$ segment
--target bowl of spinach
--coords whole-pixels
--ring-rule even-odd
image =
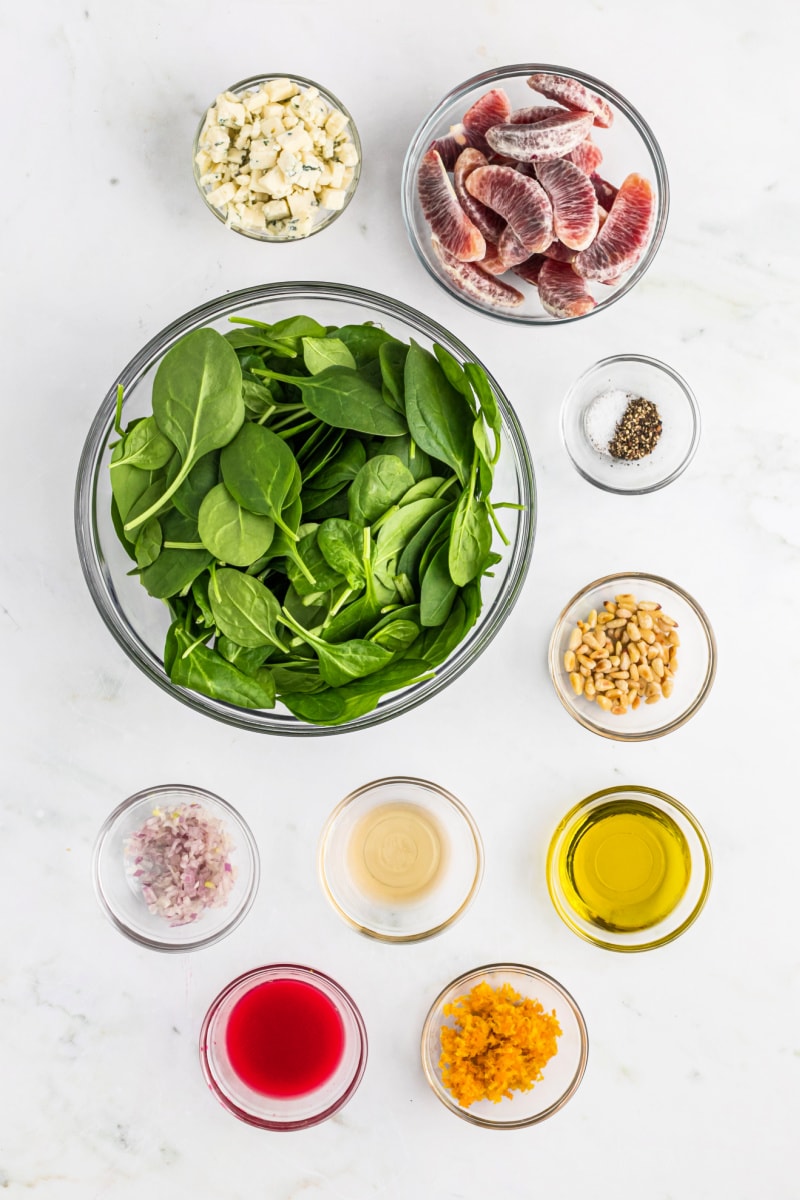
[[[461,342],[428,317],[391,298],[344,285],[280,282],[229,294],[180,317],[144,346],[110,388],[88,433],[79,468],[74,511],[79,555],[90,593],[108,629],[135,664],[171,695],[201,712],[244,729],[295,735],[332,733],[375,725],[419,705],[460,675],[496,635],[519,595],[530,562],[535,528],[535,485],[530,454],[520,422],[494,379]]]

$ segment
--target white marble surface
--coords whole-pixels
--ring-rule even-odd
[[[533,7],[496,1],[290,4],[34,0],[4,9],[3,437],[0,621],[5,700],[0,851],[6,908],[0,927],[0,1191],[50,1200],[321,1197],[342,1200],[544,1196],[565,1200],[590,1192],[598,1200],[789,1200],[799,1195],[791,1132],[798,1120],[797,857],[798,491],[798,173],[790,7],[775,0],[727,5],[576,2]],[[541,502],[533,566],[518,607],[483,660],[426,707],[377,730],[305,743],[239,734],[181,707],[139,674],[109,637],[90,601],[76,562],[70,502],[84,432],[117,370],[173,317],[226,290],[286,278],[346,281],[394,294],[450,326],[491,366],[520,413],[533,449]],[[420,269],[405,239],[397,200],[403,150],[423,114],[450,86],[480,70],[518,60],[564,62],[609,80],[646,115],[663,146],[674,192],[667,239],[640,289],[603,315],[567,327],[526,331],[478,317],[450,300]],[[219,88],[254,71],[292,70],[329,84],[359,120],[366,162],[357,198],[335,227],[303,244],[270,248],[233,236],[211,218],[195,193],[188,152],[200,111]],[[555,613],[578,586],[610,570],[633,568],[672,576],[703,603],[719,636],[719,674],[708,704],[689,725],[659,742],[623,747],[586,733],[561,710],[546,676],[545,647]],[[143,785],[177,780],[202,784],[232,800],[252,824],[263,852],[263,884],[250,918],[225,942],[198,955],[168,958],[134,947],[105,922],[91,893],[90,858],[95,833],[111,807]],[[237,1123],[204,1089],[196,1038],[205,1006],[232,975],[265,961],[306,961],[336,976],[358,999],[370,1032],[370,1062],[360,1091],[338,1118],[305,1134],[269,1135]],[[584,1009],[592,1041],[585,1083],[564,1111],[540,1127],[503,1135],[476,1129],[446,1113],[426,1087],[418,1061],[419,1028],[436,990],[463,969],[498,959],[533,962],[565,982]],[[572,936],[550,907],[542,872],[547,839],[560,814],[585,793],[619,781],[651,783],[681,798],[703,821],[715,851],[716,879],[703,919],[672,946],[638,957],[604,953]],[[474,909],[442,938],[413,947],[388,948],[357,937],[328,908],[314,877],[317,834],[332,805],[352,787],[389,772],[437,779],[468,803],[484,832],[488,870]],[[695,463],[673,487],[641,499],[602,495],[576,476],[559,441],[557,413],[566,385],[596,358],[628,349],[666,359],[692,382],[703,410],[704,436]]]

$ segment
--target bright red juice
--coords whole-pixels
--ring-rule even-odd
[[[334,1004],[319,988],[300,980],[279,979],[261,983],[250,990],[235,1004],[228,1019],[226,1034],[226,1047],[231,1067],[244,1083],[261,1094],[283,1098],[299,1097],[323,1085],[333,1074],[342,1059],[345,1039],[343,1022]]]

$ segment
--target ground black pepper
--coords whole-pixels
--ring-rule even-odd
[[[638,460],[652,453],[662,433],[662,423],[657,407],[653,402],[638,396],[632,396],[629,400],[626,408],[616,427],[614,435],[608,446],[609,453],[616,459]]]

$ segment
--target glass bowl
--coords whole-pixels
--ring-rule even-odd
[[[206,1082],[220,1103],[243,1122],[268,1130],[287,1131],[308,1128],[333,1116],[352,1098],[363,1076],[367,1059],[367,1034],[363,1019],[351,996],[331,978],[311,968],[290,964],[276,964],[253,969],[235,979],[215,998],[206,1015],[200,1033],[200,1060]],[[278,1027],[276,1033],[280,1046],[276,1059],[267,1041],[259,1050],[246,1066],[247,1072],[270,1073],[276,1082],[268,1092],[245,1080],[231,1059],[236,1057],[235,1041],[229,1039],[232,1013],[241,1002],[259,988],[261,996],[276,986],[293,989],[288,996],[285,990],[268,1004]],[[285,1074],[304,1070],[307,1079],[292,1092]],[[270,1015],[262,1012],[253,1016],[261,1019],[260,1029],[269,1024]],[[316,1073],[319,1081],[309,1088],[309,1072]],[[331,1020],[338,1046],[331,1048]],[[327,1074],[319,1065],[327,1058]],[[289,1026],[293,1015],[298,1018],[296,1026]],[[316,1007],[312,1012],[309,1002],[312,996]]]
[[[447,93],[422,122],[411,141],[404,160],[401,187],[402,208],[408,236],[418,258],[433,279],[458,301],[477,312],[514,324],[543,325],[578,320],[604,310],[634,288],[654,260],[665,231],[669,206],[669,186],[665,162],[660,148],[650,128],[638,111],[618,92],[601,81],[576,70],[548,64],[528,63],[493,69],[470,78]],[[417,188],[417,175],[422,157],[435,139],[446,136],[453,125],[460,123],[465,112],[487,91],[496,88],[505,90],[514,109],[552,103],[526,85],[526,80],[533,72],[561,75],[586,87],[608,102],[615,117],[611,129],[592,128],[592,137],[604,155],[598,174],[618,187],[626,176],[635,172],[648,179],[656,194],[655,215],[648,245],[638,263],[614,284],[588,283],[597,307],[579,316],[560,318],[552,316],[543,309],[535,287],[524,283],[512,272],[502,277],[523,292],[526,300],[515,308],[500,308],[474,299],[455,287],[445,272],[431,244],[431,230],[421,208]]]
[[[394,777],[368,783],[348,795],[331,814],[322,833],[319,852],[319,872],[323,890],[335,910],[359,932],[386,942],[414,942],[438,934],[462,916],[477,895],[483,872],[483,850],[479,831],[469,812],[458,799],[439,785],[415,778]]]
[[[535,484],[530,453],[521,424],[497,383],[488,375],[501,413],[504,450],[495,469],[495,495],[522,507],[502,510],[502,521],[510,546],[494,545],[504,557],[482,584],[483,608],[477,622],[431,678],[384,697],[373,711],[339,726],[307,724],[283,709],[263,710],[240,708],[173,684],[164,669],[163,648],[169,621],[167,606],[152,599],[130,572],[131,561],[120,544],[112,524],[108,448],[114,440],[114,416],[118,386],[124,388],[124,418],[137,417],[149,412],[153,376],[166,351],[186,332],[204,326],[229,329],[228,316],[242,313],[269,322],[306,312],[324,322],[339,325],[368,321],[377,322],[406,341],[411,336],[426,349],[437,341],[460,361],[478,361],[458,339],[427,317],[400,302],[372,292],[343,285],[308,282],[272,284],[234,292],[200,306],[166,327],[131,360],[113,383],[91,425],[79,464],[75,500],[75,519],[79,556],[87,585],[105,625],[134,664],[167,693],[200,712],[240,728],[299,736],[333,733],[372,726],[416,707],[461,675],[495,637],[519,596],[530,562],[535,529]]]
[[[101,828],[94,848],[93,875],[96,894],[103,911],[118,930],[134,941],[153,950],[172,952],[196,950],[219,941],[239,925],[251,908],[258,888],[260,871],[258,848],[250,829],[239,813],[225,800],[201,788],[173,783],[145,789],[128,798],[111,813]],[[225,905],[204,910],[194,922],[173,926],[165,916],[149,910],[126,853],[127,840],[142,828],[155,809],[164,810],[185,804],[197,804],[225,827],[232,841],[230,861],[235,873],[235,882]]]
[[[588,1035],[583,1014],[570,993],[551,976],[530,966],[498,963],[468,971],[448,985],[435,1000],[425,1020],[421,1042],[422,1067],[426,1078],[434,1093],[447,1109],[472,1124],[495,1129],[521,1128],[539,1123],[558,1112],[575,1093],[584,1075],[588,1057]],[[484,1099],[464,1108],[443,1085],[440,1063],[442,1025],[454,1025],[453,1017],[444,1015],[444,1007],[469,992],[472,987],[484,981],[496,988],[508,982],[521,996],[538,1000],[547,1014],[554,1010],[561,1029],[557,1053],[543,1068],[542,1078],[527,1092],[514,1091],[512,1099],[505,1097],[497,1103]]]
[[[614,786],[589,795],[566,814],[554,832],[547,854],[546,876],[551,899],[560,917],[574,933],[603,949],[631,952],[653,949],[674,940],[696,920],[707,899],[712,877],[711,851],[705,834],[697,819],[675,798],[647,786]],[[586,897],[574,882],[576,859],[589,869]],[[620,919],[608,920],[598,911],[603,904]],[[679,896],[674,882],[680,877],[686,888]],[[598,824],[608,820],[605,837],[597,832]],[[650,920],[637,919],[649,904]],[[668,890],[674,891],[674,903],[664,897]],[[625,887],[617,873],[624,866]]]
[[[666,364],[645,356],[627,354],[607,358],[593,365],[572,385],[563,402],[561,417],[562,434],[566,450],[575,468],[586,480],[605,491],[623,494],[641,495],[663,488],[681,475],[696,454],[700,433],[700,412],[692,390],[679,374]],[[656,404],[663,430],[652,452],[636,460],[612,457],[608,445],[629,396],[642,397]]]
[[[352,178],[345,188],[345,195],[339,209],[328,209],[318,206],[312,210],[311,227],[307,233],[300,233],[288,226],[283,230],[271,232],[265,218],[264,228],[251,227],[236,216],[229,216],[211,201],[210,195],[222,180],[211,182],[203,182],[208,172],[198,160],[202,135],[208,111],[216,104],[216,97],[206,109],[195,134],[192,153],[194,179],[205,204],[217,219],[235,232],[261,242],[281,242],[302,240],[330,226],[349,204],[355,193],[360,176],[362,152],[357,128],[349,112],[333,94],[316,82],[296,75],[272,73],[251,77],[234,84],[225,91],[237,97],[256,92],[265,84],[287,79],[304,94],[314,88],[330,111],[337,111],[347,118],[346,127],[358,158],[352,167]],[[265,194],[263,200],[272,199]],[[307,189],[300,189],[299,196]]]
[[[550,676],[559,699],[570,715],[588,730],[613,740],[637,742],[662,736],[681,726],[693,716],[706,700],[716,673],[716,645],[712,628],[704,611],[690,595],[677,585],[661,577],[638,572],[625,572],[604,577],[587,585],[572,597],[558,618],[550,641],[548,657]],[[630,707],[623,713],[608,712],[594,700],[574,691],[565,661],[578,621],[586,622],[592,612],[603,614],[605,602],[614,602],[616,596],[630,594],[639,602],[651,602],[661,606],[661,611],[675,622],[680,644],[677,650],[677,665],[669,663],[670,671],[674,667],[671,695],[660,698],[658,702],[642,703],[634,710]],[[652,681],[658,682],[658,677],[649,666]],[[606,670],[611,680],[613,665]],[[575,663],[575,671],[580,671],[581,663]]]

